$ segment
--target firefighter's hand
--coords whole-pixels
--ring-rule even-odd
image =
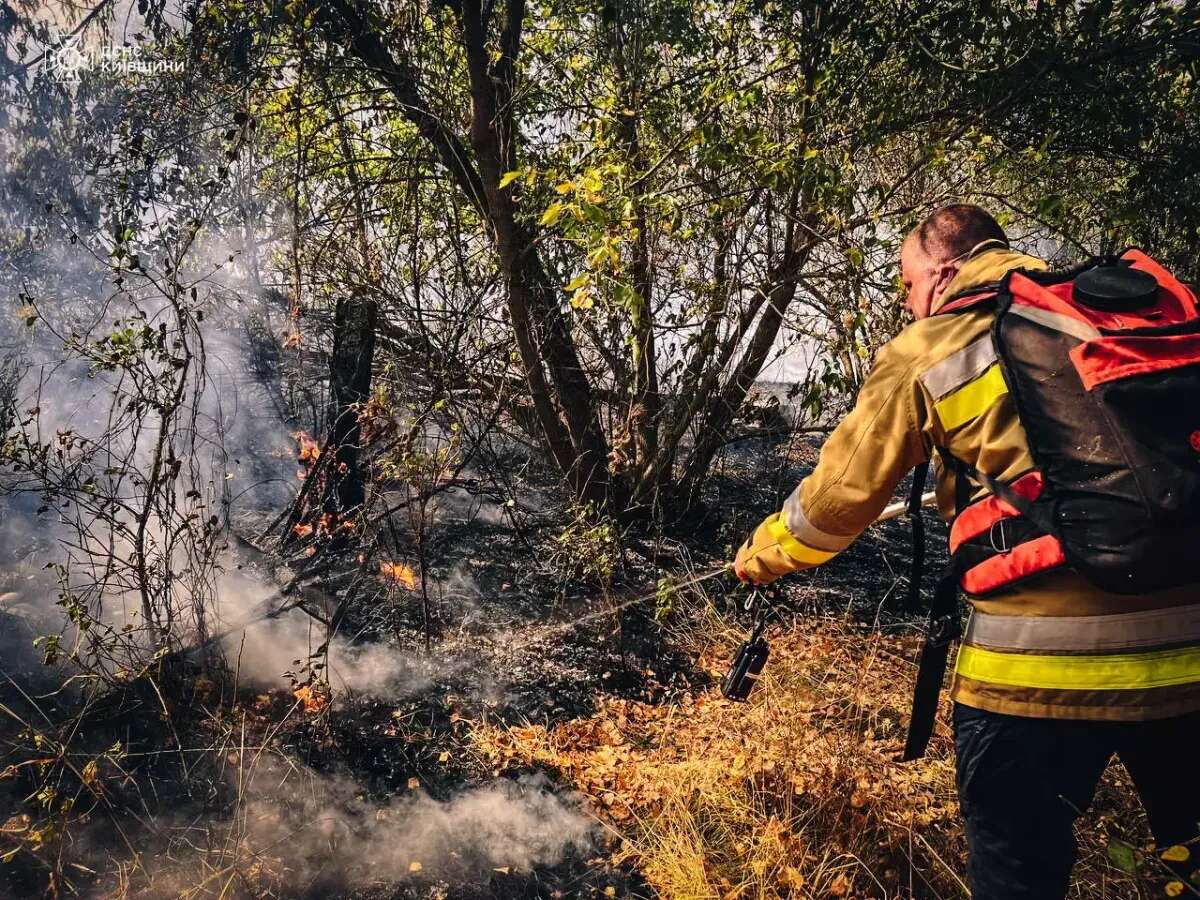
[[[772,532],[771,526],[779,514],[772,514],[760,524],[739,550],[734,561],[734,571],[741,581],[761,585],[769,583],[782,576],[806,567],[785,552]]]

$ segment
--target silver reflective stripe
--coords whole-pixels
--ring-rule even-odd
[[[1029,617],[992,615],[973,611],[964,636],[965,643],[987,648],[1040,651],[1080,652],[1147,648],[1200,642],[1200,603],[1131,613],[1089,616],[1059,616]]]
[[[812,525],[804,514],[800,498],[801,490],[799,485],[786,500],[782,509],[784,522],[789,532],[800,542],[815,549],[835,552],[843,550],[853,542],[856,535],[845,536],[828,533]]]
[[[997,357],[990,335],[985,335],[936,364],[920,376],[920,380],[935,401],[944,397],[980,374],[996,361]]]
[[[1011,313],[1052,329],[1069,334],[1083,341],[1095,339],[1101,337],[1100,333],[1095,327],[1072,317],[1034,307],[1014,304],[1010,308]]]

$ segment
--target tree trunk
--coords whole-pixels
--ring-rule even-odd
[[[330,365],[331,401],[330,411],[331,435],[329,445],[334,455],[330,481],[326,489],[325,510],[343,516],[361,507],[365,500],[366,475],[360,461],[361,428],[359,422],[359,405],[367,401],[371,391],[377,314],[377,304],[372,300],[355,297],[338,300],[335,308],[333,346]]]
[[[767,294],[767,303],[752,337],[733,374],[721,391],[714,395],[706,411],[697,441],[690,454],[680,484],[681,492],[689,504],[695,501],[716,452],[724,443],[724,436],[763,366],[779,332],[786,310],[796,296],[799,275],[812,247],[811,241],[795,247],[796,230],[789,228],[787,248],[776,277]]]
[[[500,177],[517,166],[512,106],[515,63],[520,48],[524,6],[522,0],[510,0],[505,9],[498,57],[493,61],[485,14],[478,0],[454,4],[461,15],[471,88],[471,153],[442,117],[431,110],[418,89],[416,75],[405,61],[394,58],[380,37],[367,9],[352,0],[330,0],[321,6],[323,24],[386,84],[400,104],[401,112],[430,144],[454,182],[488,224],[507,287],[507,305],[533,407],[553,457],[579,499],[605,506],[610,499],[607,472],[608,449],[593,391],[580,362],[570,330],[536,248],[536,234],[519,222],[511,192],[499,188]]]
[[[516,167],[515,127],[512,117],[515,60],[519,51],[524,10],[523,0],[508,0],[497,62],[491,62],[485,17],[478,0],[465,0],[462,5],[464,39],[472,97],[471,139],[487,201],[495,242],[506,281],[509,312],[536,410],[558,463],[580,499],[604,508],[610,500],[607,465],[608,449],[592,387],[586,377],[568,326],[535,244],[535,234],[518,221],[512,193],[499,187],[501,176]],[[564,444],[562,432],[564,419],[571,450]],[[546,382],[547,371],[553,397]]]

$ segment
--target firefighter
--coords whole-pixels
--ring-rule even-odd
[[[1030,534],[1024,543],[992,522],[981,534],[994,551],[964,579],[972,611],[958,654],[951,690],[958,788],[969,847],[968,876],[973,900],[1046,900],[1065,896],[1076,854],[1073,821],[1087,809],[1102,773],[1116,753],[1136,785],[1159,848],[1195,840],[1200,818],[1200,784],[1196,764],[1200,732],[1200,588],[1191,584],[1130,595],[1099,589]],[[762,585],[783,575],[825,563],[847,547],[881,512],[908,471],[933,461],[939,510],[948,521],[994,513],[998,497],[945,460],[958,460],[1010,487],[1036,475],[1029,444],[990,336],[996,308],[983,304],[941,314],[995,285],[1014,269],[1034,274],[1048,269],[1044,261],[1012,249],[1002,228],[984,209],[966,204],[938,208],[907,237],[901,251],[901,274],[913,323],[880,350],[854,408],[824,443],[815,469],[739,549],[733,567],[741,580]]]

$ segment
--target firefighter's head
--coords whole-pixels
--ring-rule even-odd
[[[916,319],[922,319],[930,315],[963,264],[976,253],[996,247],[1008,247],[1007,238],[1002,228],[990,214],[980,207],[968,204],[957,204],[940,208],[932,213],[908,235],[901,250],[901,275],[906,293],[905,305]]]

